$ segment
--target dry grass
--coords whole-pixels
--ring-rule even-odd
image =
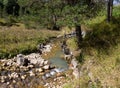
[[[56,36],[60,33],[57,31],[52,31],[44,29],[39,30],[29,29],[29,30],[24,28],[24,26],[22,25],[19,27],[15,26],[8,28],[9,27],[4,27],[3,29],[3,26],[0,30],[0,58],[9,57],[13,56],[18,53],[24,53],[31,52],[35,50],[36,50],[36,48],[37,44],[44,41],[50,37],[55,36]]]
[[[120,43],[119,45],[115,47],[110,50],[111,51],[108,55],[106,54],[93,53],[92,56],[88,54],[85,54],[85,58],[84,56],[85,61],[84,62],[82,66],[81,64],[81,70],[80,70],[82,73],[80,79],[75,80],[75,79],[70,83],[66,84],[64,88],[73,88],[79,84],[80,87],[83,88],[119,88],[120,86],[120,53],[119,55],[120,51]],[[95,52],[97,52],[96,50]]]

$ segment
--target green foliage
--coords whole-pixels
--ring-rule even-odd
[[[22,15],[19,16],[20,20],[19,21],[23,23],[25,23],[27,28],[37,28],[37,29],[45,27],[44,28],[54,29],[54,26],[59,27],[67,26],[72,27],[76,24],[82,24],[85,19],[89,19],[91,17],[95,16],[97,12],[99,12],[101,9],[101,7],[99,7],[99,4],[103,6],[103,5],[99,3],[104,3],[99,1],[98,2],[94,2],[94,5],[91,5],[90,2],[84,1],[85,0],[77,1],[72,1],[73,3],[69,2],[71,1],[51,0],[47,1],[41,0],[16,0],[18,1],[14,0],[5,0],[3,1],[5,6],[6,7],[16,4],[14,3],[19,3],[17,4],[20,5],[21,10],[18,12]],[[7,11],[9,11],[9,8],[7,8]],[[77,18],[77,21],[75,21],[75,18]],[[11,14],[11,9],[10,12]],[[97,10],[96,8],[97,6]]]
[[[113,16],[111,23],[107,23],[105,17],[106,19],[106,16],[100,12],[100,14],[98,14],[98,16],[92,19],[85,21],[87,26],[91,27],[89,28],[92,29],[91,32],[88,33],[88,35],[85,40],[87,42],[85,43],[86,42],[82,43],[85,44],[82,46],[87,46],[85,45],[95,47],[100,50],[101,49],[107,50],[107,49],[111,47],[111,45],[116,45],[119,41],[120,33],[119,29],[120,25],[119,27],[120,21],[120,17],[119,13],[118,9],[119,11],[119,6],[115,7],[114,6],[113,14],[114,18]]]
[[[113,9],[113,16],[118,17],[120,17],[120,6],[115,6]]]
[[[7,5],[8,1],[9,0],[3,0],[4,5]]]
[[[29,4],[30,0],[20,0],[16,1],[21,5],[19,6],[25,6]]]

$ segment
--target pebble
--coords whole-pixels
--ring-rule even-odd
[[[14,81],[13,79],[13,83],[16,83],[15,79]]]
[[[43,72],[43,69],[42,68],[38,68],[37,67],[36,72]]]
[[[8,85],[11,83],[9,82],[5,83]]]
[[[36,75],[32,72],[34,71],[29,71],[30,76],[34,76]]]
[[[51,75],[50,73],[46,73],[45,75],[48,79]]]
[[[26,75],[22,75],[21,78],[22,79],[24,80],[26,77]]]
[[[56,74],[57,73],[53,70],[51,70],[50,73],[52,76]]]
[[[43,66],[43,69],[48,70],[50,66],[51,65],[47,65]]]

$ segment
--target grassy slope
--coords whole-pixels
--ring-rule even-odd
[[[120,25],[120,13],[119,9],[120,7],[118,7],[114,9],[114,11],[113,16],[115,17],[111,23],[107,23],[105,20],[105,16],[100,16],[90,20],[86,23],[90,28],[91,30],[87,35],[83,42],[83,50],[84,62],[82,63],[80,63],[80,71],[82,74],[83,75],[79,78],[81,79],[75,80],[75,79],[73,80],[69,83],[64,86],[64,88],[74,88],[79,85],[80,87],[81,88],[118,88],[120,87],[120,29],[119,31]]]
[[[76,86],[80,86],[80,88],[105,88],[103,87],[108,88],[119,88],[120,86],[120,53],[119,55],[120,51],[120,45],[117,46],[113,49],[111,49],[111,53],[109,55],[101,54],[97,54],[97,52],[98,51],[94,50],[90,52],[94,52],[94,54],[92,56],[87,54],[85,54],[84,60],[85,60],[83,64],[81,66],[81,71],[80,69],[82,76],[81,74],[80,79],[72,79],[69,84],[68,82],[64,87],[65,88],[76,88]]]
[[[44,30],[46,29],[42,30],[26,29],[22,26],[18,27],[17,26],[13,26],[9,28],[7,27],[1,27],[0,32],[0,58],[3,58],[7,57],[9,58],[19,53],[27,54],[28,53],[36,51],[36,47],[38,43],[42,42],[47,39],[49,38],[47,37],[55,36],[59,33],[56,31]]]

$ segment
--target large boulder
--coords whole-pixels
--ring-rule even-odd
[[[25,56],[21,54],[20,54],[18,55],[17,56],[17,65],[22,66],[28,66],[28,65],[30,62],[27,57],[26,59]]]
[[[52,52],[51,51],[52,48],[50,44],[46,45],[45,45],[42,52],[44,53],[48,52]]]
[[[31,64],[41,64],[42,61],[43,63],[44,59],[42,59],[41,55],[34,53],[31,54],[26,56],[27,59],[28,57],[28,61],[29,60]]]

